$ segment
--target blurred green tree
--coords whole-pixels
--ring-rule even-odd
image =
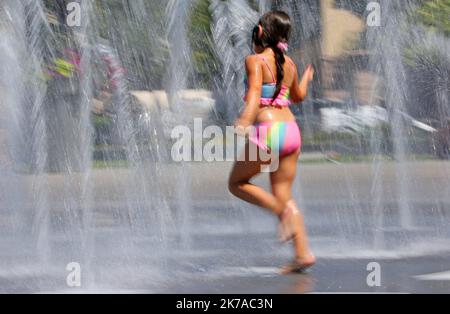
[[[446,97],[448,97],[450,88],[450,82],[448,78],[450,74],[450,62],[447,52],[445,42],[450,35],[450,0],[420,0],[416,9],[411,16],[409,23],[412,25],[419,23],[424,26],[427,32],[435,32],[441,36],[431,37],[431,41],[425,41],[424,43],[411,41],[410,45],[406,47],[403,54],[408,73],[409,84],[411,92],[411,97],[417,104],[427,104],[426,106],[420,105],[410,107],[414,116],[425,119],[431,119],[437,128],[446,125],[448,117]],[[428,35],[424,35],[425,40]]]
[[[450,36],[450,0],[427,0],[422,3],[417,10],[417,14],[421,23],[430,28],[438,31],[442,33],[446,36]]]
[[[188,32],[188,34],[193,56],[194,82],[201,87],[208,89],[212,88],[212,83],[217,70],[217,61],[215,57],[213,40],[212,39],[211,29],[212,17],[209,8],[211,4],[211,0],[197,0],[192,9],[191,22]]]

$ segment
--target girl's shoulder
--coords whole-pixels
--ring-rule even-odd
[[[245,59],[245,63],[247,67],[254,65],[260,65],[262,60],[262,59],[261,55],[257,54],[249,54]]]
[[[258,61],[262,60],[262,58],[264,57],[259,54],[250,54],[244,59],[247,61]]]

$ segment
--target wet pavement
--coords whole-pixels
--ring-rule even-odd
[[[3,262],[0,277],[0,293],[7,293],[192,293],[196,294],[221,293],[233,294],[270,293],[443,293],[450,293],[450,252],[442,251],[438,253],[419,256],[399,256],[387,257],[374,251],[366,257],[339,257],[332,258],[318,254],[318,263],[304,274],[281,275],[278,267],[289,261],[290,251],[286,248],[281,248],[268,238],[260,235],[251,237],[248,233],[245,239],[234,236],[224,236],[220,239],[202,239],[211,243],[211,247],[195,248],[172,247],[170,253],[152,249],[154,243],[141,240],[141,243],[134,242],[131,250],[126,250],[118,243],[121,248],[115,251],[109,246],[103,248],[99,246],[95,249],[96,253],[86,260],[67,258],[67,254],[62,254],[64,245],[54,245],[51,263],[41,262],[35,257],[16,256],[7,263]],[[69,287],[66,281],[70,271],[66,270],[67,262],[80,261],[81,269],[81,287]],[[379,283],[373,275],[375,268],[379,273]],[[97,245],[102,242],[97,238]]]
[[[170,190],[179,187],[179,182],[161,184],[165,195],[158,215],[147,216],[149,210],[133,211],[139,202],[133,203],[119,193],[122,184],[127,185],[133,176],[125,170],[97,170],[92,174],[94,190],[89,215],[76,216],[77,211],[67,205],[68,194],[62,190],[69,179],[57,175],[49,176],[48,219],[47,224],[36,224],[37,213],[28,211],[29,202],[22,196],[2,202],[2,236],[0,240],[0,293],[260,293],[450,293],[450,237],[449,164],[440,161],[406,164],[410,182],[398,199],[399,182],[390,163],[375,170],[379,177],[376,181],[371,175],[375,164],[325,165],[309,165],[301,167],[295,195],[305,214],[312,247],[318,259],[317,265],[304,274],[279,275],[280,266],[290,261],[292,251],[290,245],[281,245],[276,240],[276,220],[267,213],[233,198],[223,189],[229,167],[196,164],[187,169],[190,190],[171,194]],[[71,270],[66,267],[71,263],[79,263],[81,287],[69,287]],[[165,179],[177,178],[178,167],[167,166]],[[15,178],[25,186],[33,178]],[[260,178],[257,182],[267,187],[267,180]],[[89,223],[78,223],[80,217]],[[16,210],[7,210],[11,203]]]

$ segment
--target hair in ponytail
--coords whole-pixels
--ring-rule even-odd
[[[270,11],[263,16],[253,30],[252,37],[254,44],[265,48],[269,47],[274,51],[276,63],[277,73],[276,90],[274,94],[273,101],[277,98],[281,91],[282,87],[282,82],[284,78],[284,64],[286,61],[284,53],[291,34],[291,20],[288,14],[282,11]],[[262,28],[262,35],[259,33],[261,32],[260,28]]]

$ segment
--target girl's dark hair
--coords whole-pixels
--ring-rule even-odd
[[[253,30],[252,37],[253,43],[264,48],[269,47],[274,50],[277,70],[276,90],[274,94],[273,100],[276,99],[281,91],[282,86],[282,82],[284,78],[284,70],[283,66],[286,60],[285,59],[284,52],[278,46],[279,42],[288,43],[291,33],[291,20],[288,14],[282,11],[270,11],[262,16],[258,23]],[[261,38],[259,35],[259,26],[262,27],[263,32]]]

